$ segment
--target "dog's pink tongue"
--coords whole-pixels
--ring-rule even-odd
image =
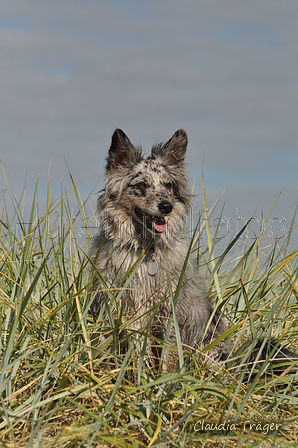
[[[162,233],[160,232],[164,232],[166,229],[166,221],[162,218],[157,217],[153,220],[153,224],[154,226],[156,231]]]

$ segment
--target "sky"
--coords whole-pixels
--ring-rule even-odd
[[[204,180],[209,206],[222,194],[221,203],[224,208],[222,220],[227,229],[254,216],[257,228],[281,192],[266,232],[271,239],[282,234],[291,221],[297,202],[298,134],[298,0],[251,0],[247,2],[236,0],[125,0],[53,0],[45,2],[38,0],[2,0],[0,6],[0,155],[11,189],[17,197],[21,192],[26,178],[27,198],[33,195],[35,183],[39,175],[39,202],[44,202],[50,169],[50,195],[59,195],[61,178],[64,186],[70,188],[69,168],[83,198],[104,186],[104,165],[112,134],[116,128],[121,127],[133,143],[142,145],[147,152],[154,143],[168,140],[177,129],[184,128],[188,135],[187,167],[191,185],[195,180],[196,207],[202,208],[202,164],[204,159]],[[6,189],[5,175],[0,171],[0,189]],[[96,194],[91,199],[91,210],[96,202]]]

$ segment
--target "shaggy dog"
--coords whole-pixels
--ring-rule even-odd
[[[185,170],[185,157],[188,141],[185,131],[180,129],[165,143],[153,146],[149,156],[145,157],[140,147],[134,147],[122,130],[118,129],[113,134],[106,167],[106,187],[104,193],[98,198],[98,211],[100,222],[100,231],[94,239],[91,252],[91,259],[96,267],[94,277],[94,289],[98,291],[91,307],[94,318],[97,319],[104,303],[108,307],[108,294],[119,294],[113,307],[119,309],[112,314],[116,322],[124,318],[131,328],[143,335],[148,335],[146,354],[159,362],[161,352],[156,345],[156,341],[164,340],[167,334],[167,343],[162,362],[163,371],[171,371],[176,368],[178,357],[177,345],[187,350],[195,348],[201,351],[225,332],[226,328],[225,321],[220,312],[212,308],[204,285],[199,276],[195,264],[189,259],[189,247],[182,230],[191,202]],[[231,346],[226,339],[222,339],[204,355],[204,362],[208,363],[216,359],[226,359],[231,351]],[[275,343],[265,344],[260,340],[255,346],[251,359],[266,359],[267,353],[274,351]],[[282,359],[297,356],[285,349],[276,349]],[[120,345],[122,352],[127,350],[128,339]],[[120,339],[124,340],[125,332],[121,332]]]

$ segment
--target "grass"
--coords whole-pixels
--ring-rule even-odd
[[[115,321],[111,312],[103,312],[97,323],[93,322],[89,309],[94,295],[87,255],[91,232],[84,205],[73,181],[73,191],[64,194],[62,186],[60,198],[50,201],[48,190],[46,212],[39,215],[37,185],[33,196],[30,217],[26,225],[23,210],[24,193],[17,200],[8,185],[1,198],[2,210],[0,225],[0,369],[0,447],[136,447],[298,447],[298,376],[291,373],[289,368],[281,376],[273,373],[269,362],[265,362],[258,371],[254,365],[235,366],[231,362],[222,361],[207,367],[199,363],[197,353],[183,354],[178,340],[180,371],[163,375],[159,369],[152,369],[144,356],[144,339],[128,328],[132,343],[125,357],[118,355],[117,333],[128,324],[123,320]],[[211,230],[212,217],[217,209],[216,205],[204,216],[198,216],[198,224],[192,239],[192,255],[197,258],[215,304],[223,309],[230,324],[229,333],[238,347],[243,363],[249,356],[255,341],[262,337],[268,340],[273,336],[283,346],[291,346],[298,351],[297,313],[298,309],[297,253],[289,251],[292,223],[286,236],[272,245],[267,244],[262,227],[251,244],[246,236],[250,224],[220,252],[215,244],[220,233],[220,225]],[[120,290],[107,290],[108,299],[107,310],[117,305],[137,266],[127,276]],[[208,246],[204,251],[198,245],[202,232],[207,232]],[[79,212],[74,218],[69,204],[70,198],[75,198]],[[83,242],[77,233],[78,224],[84,227]],[[108,338],[101,337],[112,325],[113,335]],[[174,290],[171,297],[174,304],[178,298]]]

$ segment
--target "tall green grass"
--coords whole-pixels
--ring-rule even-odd
[[[286,237],[272,245],[266,243],[262,229],[251,243],[244,237],[249,228],[249,223],[220,253],[216,248],[220,229],[219,225],[211,231],[212,216],[219,211],[217,202],[208,212],[204,193],[205,215],[198,215],[198,224],[190,242],[189,256],[197,259],[201,273],[209,287],[211,299],[226,314],[230,327],[225,336],[231,335],[239,355],[238,365],[229,360],[218,362],[208,367],[201,363],[197,352],[184,353],[177,337],[180,366],[175,373],[163,374],[159,368],[153,368],[144,355],[148,334],[138,335],[121,316],[121,309],[116,320],[112,310],[120,307],[121,297],[139,264],[129,272],[118,290],[105,288],[104,273],[98,273],[101,279],[100,287],[106,290],[107,302],[96,324],[88,311],[95,293],[92,289],[92,277],[88,254],[91,232],[86,210],[74,181],[73,188],[68,194],[61,188],[60,197],[50,201],[48,189],[46,211],[39,214],[38,182],[33,196],[29,220],[25,221],[23,206],[24,191],[18,200],[8,186],[1,197],[2,211],[0,225],[0,394],[0,443],[4,447],[237,447],[298,446],[298,376],[290,372],[290,366],[281,376],[271,372],[270,355],[258,371],[254,365],[244,365],[257,339],[275,337],[281,345],[298,349],[297,313],[298,309],[297,253],[289,250],[292,222]],[[130,345],[125,357],[118,353],[118,336],[124,328],[130,336]],[[199,245],[203,231],[207,234],[208,246],[203,250]],[[79,212],[73,217],[70,200],[75,201]],[[78,226],[84,225],[83,239],[78,238]],[[172,291],[172,304],[176,302],[179,291]],[[109,337],[103,337],[111,327],[113,331]],[[170,319],[176,320],[174,311]]]

